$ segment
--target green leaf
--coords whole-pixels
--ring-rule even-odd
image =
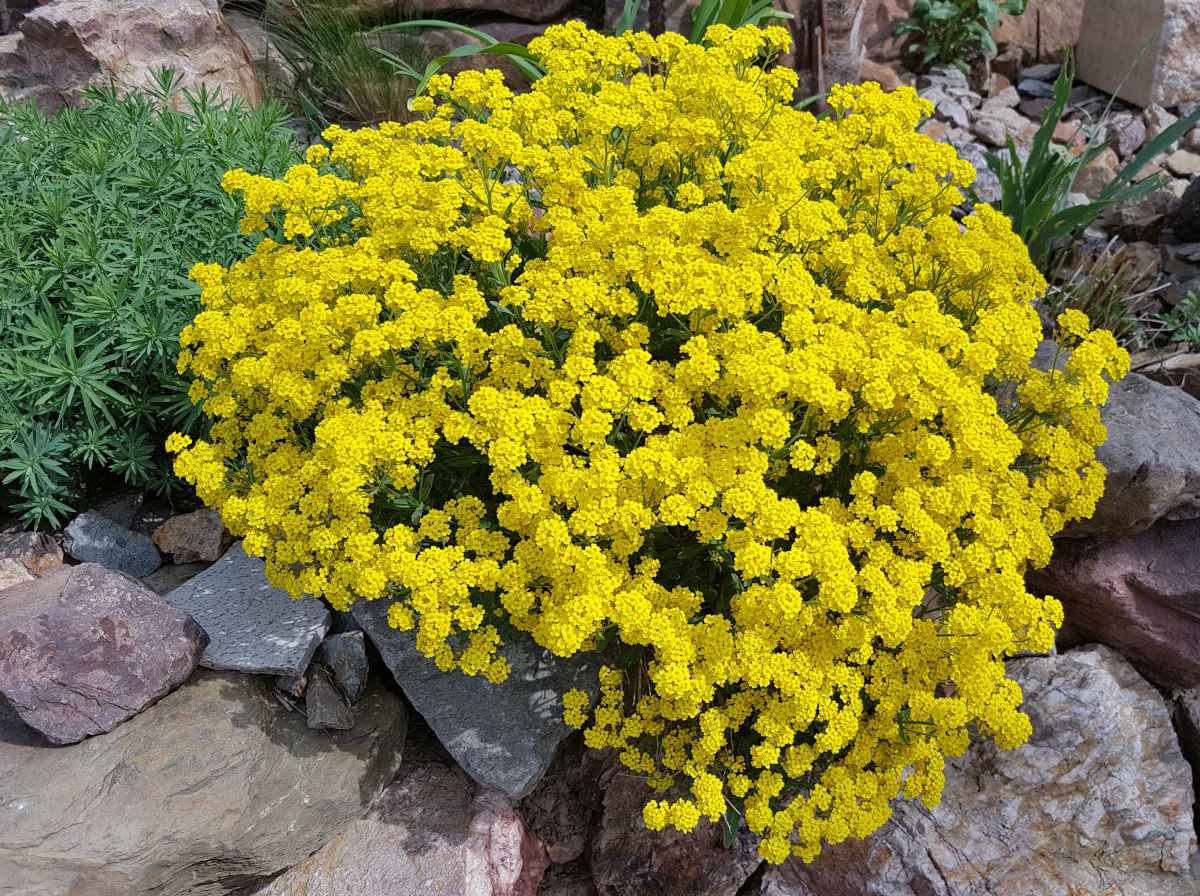
[[[614,25],[613,34],[618,36],[632,30],[635,26],[638,15],[642,6],[642,0],[625,0],[621,14]]]

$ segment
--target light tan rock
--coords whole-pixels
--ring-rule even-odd
[[[462,771],[447,763],[426,760],[406,761],[397,779],[383,791],[365,818],[353,822],[318,851],[261,890],[257,896],[345,896],[352,893],[374,896],[441,894],[457,896],[535,896],[548,863],[543,847],[527,830],[509,801],[495,790],[479,790]]]
[[[1181,148],[1167,157],[1166,166],[1171,173],[1177,177],[1190,178],[1200,173],[1200,154]]]
[[[1004,15],[994,37],[1000,43],[1007,43],[1012,48],[1018,48],[1026,61],[1058,61],[1078,42],[1084,14],[1085,0],[1031,0],[1024,14],[1018,16]]]
[[[44,533],[32,532],[11,532],[0,534],[0,558],[12,559],[19,562],[35,575],[41,575],[64,564],[62,548],[53,537]]]
[[[1018,147],[1031,145],[1037,126],[1015,109],[997,105],[980,114],[971,121],[972,132],[984,143],[997,148],[1005,147],[1010,136]]]
[[[11,558],[0,558],[0,591],[30,580],[36,577],[21,563]]]
[[[142,89],[151,83],[152,70],[169,66],[178,73],[182,87],[194,89],[203,84],[210,89],[219,88],[223,95],[257,102],[262,94],[245,45],[224,22],[216,0],[116,0],[100,3],[89,0],[53,0],[32,10],[20,24],[20,39],[1,79],[19,93],[33,97],[50,109],[76,102],[86,84],[112,79],[122,90]]]
[[[379,686],[369,689],[356,706],[357,725],[351,732],[311,732],[300,714],[286,711],[271,695],[269,682],[260,677],[200,671],[183,685],[109,733],[68,746],[49,748],[0,707],[0,773],[4,795],[0,802],[0,893],[8,896],[224,896],[302,860],[361,815],[397,771],[407,728],[403,698]]]
[[[1079,77],[1087,83],[1141,106],[1153,104],[1172,106],[1200,98],[1200,6],[1191,0],[1088,0],[1078,40]]]
[[[1193,829],[1191,777],[1162,698],[1115,650],[1094,646],[1061,655],[1011,661],[1010,674],[1021,684],[1034,732],[1028,744],[1008,753],[982,743],[947,764],[946,785],[940,805],[931,811],[912,801],[898,801],[894,819],[866,841],[850,841],[829,848],[810,866],[792,862],[765,872],[761,896],[1063,896],[1074,893],[1138,896],[1194,896],[1200,889],[1188,866],[1197,846]]]

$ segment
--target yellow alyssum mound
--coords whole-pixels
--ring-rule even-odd
[[[549,73],[519,97],[493,71],[435,78],[414,123],[325,132],[328,143],[278,181],[231,171],[224,186],[244,199],[246,231],[265,231],[256,253],[230,267],[196,266],[205,309],[184,333],[181,365],[214,425],[206,442],[173,437],[178,471],[266,563],[270,581],[344,609],[357,599],[390,601],[390,620],[443,668],[503,680],[502,638],[529,637],[560,656],[599,650],[608,658],[597,707],[576,691],[565,699],[566,718],[662,792],[644,808],[649,829],[742,817],[771,863],[877,829],[897,793],[937,802],[945,756],[962,752],[972,731],[1011,749],[1031,733],[1018,685],[1005,678],[1004,656],[1048,649],[1062,614],[1058,602],[1026,593],[1023,570],[1049,561],[1053,532],[1092,511],[1104,481],[1094,450],[1106,435],[1097,409],[1129,363],[1110,335],[1070,312],[1060,322],[1066,369],[1044,374],[1030,366],[1042,330],[1030,302],[1045,286],[1005,218],[983,205],[960,222],[950,215],[975,173],[952,149],[916,132],[931,107],[908,88],[885,94],[874,84],[833,89],[828,118],[793,109],[794,73],[768,65],[788,44],[784,30],[712,28],[703,47],[675,35],[604,37],[576,24],[553,27],[530,45]]]

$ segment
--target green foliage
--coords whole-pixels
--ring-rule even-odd
[[[516,43],[499,41],[480,30],[449,21],[433,19],[419,19],[385,25],[373,29],[373,33],[381,34],[423,29],[444,29],[464,34],[474,39],[477,43],[464,45],[430,60],[422,70],[418,70],[411,62],[386,51],[379,51],[381,55],[394,71],[413,84],[412,95],[419,95],[424,91],[430,79],[452,62],[478,55],[486,55],[504,57],[523,73],[531,82],[545,75],[545,70],[525,46]]]
[[[692,43],[700,43],[709,26],[721,24],[736,28],[746,25],[765,26],[773,20],[785,20],[793,18],[790,14],[775,9],[773,0],[702,0],[692,12],[692,28],[690,39]]]
[[[936,64],[952,64],[966,72],[973,61],[981,56],[990,57],[996,55],[997,47],[992,34],[998,26],[1001,13],[1019,15],[1025,12],[1029,0],[915,0],[910,16],[894,25],[894,34],[907,38],[905,49],[911,60],[919,68],[924,69]]]
[[[1168,312],[1159,316],[1158,320],[1165,340],[1174,343],[1186,343],[1193,347],[1200,346],[1200,292],[1191,291],[1187,294],[1179,304]]]
[[[233,166],[277,175],[296,159],[294,140],[282,108],[272,103],[252,109],[222,101],[205,90],[179,93],[173,72],[163,71],[152,94],[118,97],[113,86],[88,89],[82,108],[67,108],[50,118],[31,104],[0,105],[0,510],[17,512],[31,525],[57,525],[75,505],[83,485],[118,478],[135,487],[169,488],[173,481],[160,447],[170,430],[197,431],[198,418],[175,367],[179,329],[197,313],[197,291],[185,276],[194,261],[241,258],[251,243],[238,232],[239,203],[220,189],[221,174]]]
[[[1014,229],[1024,240],[1035,263],[1046,272],[1055,248],[1062,240],[1085,229],[1109,207],[1137,200],[1162,187],[1162,179],[1156,176],[1134,181],[1136,177],[1150,160],[1178,140],[1200,120],[1200,109],[1183,118],[1148,142],[1116,175],[1095,200],[1068,208],[1066,201],[1078,174],[1106,150],[1103,127],[1091,128],[1083,151],[1077,155],[1051,141],[1066,109],[1073,79],[1073,63],[1068,57],[1055,84],[1053,102],[1045,111],[1027,158],[1023,158],[1010,137],[1004,152],[986,155],[987,167],[998,177],[1001,187],[1000,209],[1012,220]]]
[[[532,82],[543,76],[546,72],[525,46],[516,43],[499,41],[483,31],[446,20],[422,19],[381,25],[371,32],[378,34],[401,32],[417,29],[446,29],[467,35],[475,41],[430,60],[422,71],[407,60],[385,51],[379,53],[391,66],[394,72],[415,83],[414,96],[422,93],[430,79],[452,62],[480,55],[503,56]],[[718,23],[735,28],[745,25],[767,25],[772,20],[784,20],[792,18],[791,14],[774,9],[774,0],[702,0],[691,14],[691,42],[700,43],[707,28]],[[633,29],[644,0],[625,0],[622,10],[612,34],[619,35]]]
[[[408,101],[416,92],[412,73],[421,63],[422,54],[418,40],[403,34],[391,37],[386,48],[369,36],[387,29],[373,29],[356,13],[328,0],[268,0],[265,22],[294,79],[289,83],[270,84],[273,91],[308,120],[310,128],[316,134],[333,122],[349,126],[373,125],[385,120],[402,121],[408,119]],[[405,7],[397,5],[395,16],[405,16]],[[398,64],[407,77],[396,77]]]

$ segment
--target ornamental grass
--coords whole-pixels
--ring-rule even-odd
[[[244,200],[244,230],[263,235],[254,253],[230,266],[197,265],[204,309],[183,334],[180,366],[213,424],[207,441],[172,437],[177,470],[265,562],[272,583],[345,609],[358,600],[388,601],[390,621],[448,673],[506,678],[505,642],[530,639],[560,657],[600,654],[599,702],[571,691],[564,716],[659,792],[643,809],[646,827],[690,829],[705,820],[749,827],[773,864],[879,828],[898,794],[937,803],[945,761],[980,736],[1012,749],[1031,734],[1019,686],[1005,676],[1005,657],[1050,649],[1063,612],[1055,599],[1028,593],[1023,572],[1050,560],[1052,534],[1092,512],[1105,478],[1094,452],[1106,435],[1098,410],[1129,361],[1111,336],[1074,311],[1059,318],[1060,370],[1032,366],[1042,332],[1032,301],[1046,286],[1006,218],[984,204],[956,217],[973,167],[916,129],[933,108],[907,87],[886,94],[875,84],[835,87],[823,118],[792,107],[795,73],[770,64],[789,44],[783,28],[711,28],[701,46],[674,34],[606,37],[575,23],[553,27],[529,45],[548,73],[519,96],[493,71],[434,77],[411,122],[355,131],[336,127],[280,180],[231,171],[224,186]]]

